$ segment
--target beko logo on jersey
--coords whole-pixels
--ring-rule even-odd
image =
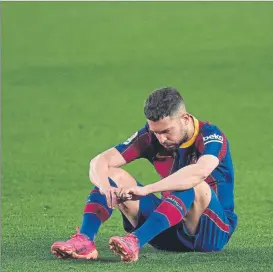
[[[204,144],[206,144],[212,142],[218,142],[223,143],[223,136],[219,135],[218,135],[214,133],[214,134],[207,136],[203,137]]]

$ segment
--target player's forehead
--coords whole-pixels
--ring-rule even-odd
[[[165,117],[157,121],[155,121],[147,120],[148,126],[149,124],[149,129],[153,132],[161,132],[169,129],[172,128],[173,124],[173,119],[169,117]]]

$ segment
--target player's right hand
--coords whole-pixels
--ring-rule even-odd
[[[110,186],[101,186],[100,189],[100,193],[106,196],[107,203],[108,207],[114,209],[115,207],[118,203],[117,196],[118,188],[114,187]]]

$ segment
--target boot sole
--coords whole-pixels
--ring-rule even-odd
[[[111,239],[110,237],[109,246],[111,250],[112,250],[115,255],[121,255],[121,260],[124,262],[134,262],[138,260],[138,254],[129,254],[125,249],[123,245],[119,240],[114,237],[112,237]]]
[[[94,260],[98,259],[98,252],[97,250],[93,250],[93,251],[86,255],[82,255],[77,253],[73,248],[62,246],[52,246],[51,249],[51,251],[57,258],[64,259],[70,258],[75,259],[79,259]]]

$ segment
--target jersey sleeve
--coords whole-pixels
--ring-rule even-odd
[[[135,133],[129,138],[126,141],[115,146],[115,148],[119,151],[126,161],[128,163],[134,160],[141,158],[147,158],[147,151],[149,148],[151,144],[151,134],[149,130],[148,126],[146,123],[145,127],[142,128]]]
[[[207,125],[202,129],[201,133],[198,138],[197,145],[198,149],[201,154],[201,156],[204,155],[211,155],[215,156],[219,159],[220,163],[226,155],[227,151],[227,140],[225,136],[216,126],[211,125]]]

